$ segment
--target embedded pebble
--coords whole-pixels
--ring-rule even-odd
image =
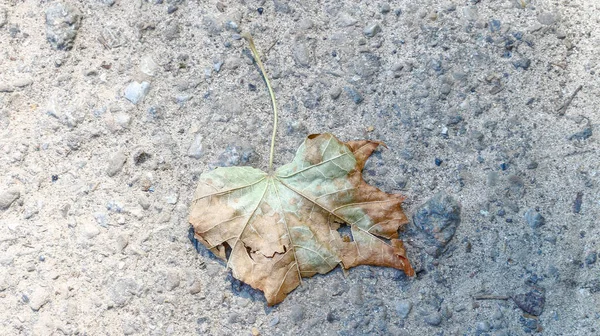
[[[37,311],[50,301],[50,295],[47,289],[42,287],[37,287],[32,293],[29,297],[29,304],[30,308],[34,311]]]
[[[167,203],[173,205],[174,205],[177,203],[178,199],[178,193],[174,192],[170,193],[165,197],[166,204]]]
[[[367,25],[363,30],[364,35],[368,37],[372,37],[376,36],[380,31],[381,33],[381,28],[379,24],[375,23],[370,23],[372,24]]]
[[[555,14],[551,12],[543,12],[539,14],[538,14],[537,18],[539,23],[543,24],[544,25],[551,25],[555,23],[556,23],[557,19]]]
[[[523,58],[523,59],[516,60],[512,62],[514,67],[517,69],[522,68],[520,69],[527,70],[528,70],[531,64],[531,60],[527,58]]]
[[[273,327],[277,325],[280,321],[279,316],[274,316],[273,318],[269,320],[269,324],[268,322],[269,327]]]
[[[545,218],[538,212],[534,209],[529,208],[526,212],[525,211],[524,217],[527,223],[531,228],[536,229],[544,225],[545,223]]]
[[[148,93],[150,89],[150,83],[146,82],[145,81],[141,83],[134,81],[127,86],[124,91],[124,97],[132,103],[137,104],[142,101]]]
[[[7,22],[7,13],[6,9],[2,8],[0,8],[0,28],[4,27],[4,26]]]
[[[20,196],[20,192],[18,189],[14,188],[8,188],[10,189],[0,190],[0,210],[4,210],[9,208],[13,202],[14,203]]]
[[[478,12],[476,7],[474,6],[468,6],[463,8],[463,15],[465,18],[466,19],[470,21],[476,21],[478,18]]]
[[[23,77],[25,78],[20,78],[15,80],[12,82],[12,86],[15,87],[21,88],[32,85],[33,84],[33,80],[31,78]]]
[[[344,86],[344,90],[347,94],[352,100],[355,104],[359,104],[363,101],[363,97],[362,96],[354,87],[350,86],[346,86],[345,88]]]
[[[171,291],[177,288],[180,284],[180,279],[179,274],[175,271],[168,271],[166,277],[166,286],[167,290]]]
[[[573,212],[573,213],[578,214],[582,211],[581,210],[583,202],[583,192],[580,191],[576,193],[576,196],[572,206]]]
[[[132,119],[130,115],[125,113],[120,112],[113,115],[113,117],[114,123],[123,128],[126,128],[130,126],[131,122]]]
[[[380,9],[380,13],[385,14],[389,13],[391,10],[391,8],[389,4],[385,3],[381,5]]]
[[[204,153],[202,141],[203,141],[203,136],[200,134],[196,134],[193,141],[192,142],[189,147],[187,153],[188,156],[193,158],[198,159],[202,157]]]
[[[106,170],[107,176],[112,177],[119,173],[122,169],[127,159],[127,157],[123,151],[119,151],[113,155],[108,162],[108,166]]]
[[[342,89],[338,87],[333,87],[329,92],[330,97],[334,100],[338,99],[342,91]]]
[[[56,50],[68,50],[72,49],[76,37],[81,23],[81,13],[70,4],[57,3],[48,8],[45,13],[46,25],[46,33],[47,39],[51,46]]]
[[[198,280],[194,280],[192,284],[188,287],[188,292],[191,294],[197,294],[201,292],[202,288],[201,282]]]
[[[377,75],[380,70],[381,66],[381,62],[380,57],[372,53],[363,53],[352,63],[352,69],[355,74],[359,76],[363,79],[368,81],[376,75]]]
[[[452,238],[461,220],[461,210],[459,204],[450,196],[444,193],[438,193],[418,208],[413,216],[413,222],[420,232],[421,241],[425,244],[425,251],[429,254],[436,257],[442,254],[445,247]]]
[[[128,236],[124,234],[121,234],[116,237],[116,244],[117,252],[123,252],[128,245],[129,243],[129,238]]]
[[[253,162],[257,160],[257,155],[253,148],[236,145],[229,145],[219,156],[218,161],[216,165],[221,167],[240,166],[248,165]]]
[[[337,21],[339,26],[344,27],[352,26],[358,22],[358,20],[357,20],[351,16],[345,13],[342,13],[338,18],[338,20]]]
[[[434,312],[424,317],[424,322],[429,325],[434,326],[438,326],[441,324],[442,320],[442,315],[438,312]]]
[[[580,131],[575,133],[568,137],[568,140],[585,140],[592,136],[593,132],[591,127],[587,127]]]
[[[158,65],[150,55],[147,55],[142,58],[140,62],[140,71],[149,76],[155,76],[158,70]]]
[[[585,264],[588,265],[592,265],[596,263],[597,259],[597,252],[593,251],[593,252],[588,253],[586,257],[585,258]]]
[[[476,330],[479,332],[486,332],[490,331],[491,327],[490,323],[487,321],[481,321],[476,324]]]
[[[528,316],[524,315],[519,317],[519,320],[523,328],[523,330],[526,334],[530,334],[532,333],[541,331],[539,319],[534,316]]]
[[[511,296],[516,305],[525,312],[532,315],[537,316],[541,315],[544,309],[545,301],[545,292],[541,289],[535,288],[525,293],[522,293]]]
[[[412,309],[412,303],[409,301],[401,301],[396,304],[396,311],[399,317],[403,319],[407,318],[409,314]]]
[[[305,316],[305,313],[303,307],[299,305],[294,305],[291,310],[290,316],[292,321],[296,324],[301,323]]]
[[[296,63],[301,66],[306,67],[310,65],[311,61],[311,57],[310,52],[308,48],[305,43],[299,42],[294,46],[294,47],[292,51],[292,55]]]
[[[109,289],[109,296],[117,307],[122,307],[129,303],[133,296],[137,294],[139,290],[139,286],[135,280],[131,278],[123,278],[116,280],[115,284]]]
[[[5,83],[0,82],[0,92],[5,92],[9,93],[14,91],[14,89],[11,84]]]
[[[85,238],[89,239],[93,239],[94,238],[100,234],[100,230],[97,225],[90,221],[85,221],[82,225],[82,232]]]
[[[150,200],[148,196],[144,194],[137,196],[138,204],[145,210],[147,210],[150,206]]]

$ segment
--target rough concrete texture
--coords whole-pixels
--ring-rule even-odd
[[[0,262],[0,335],[478,335],[594,335],[600,332],[600,263],[596,261],[600,243],[600,186],[598,142],[600,3],[594,0],[550,1],[537,0],[313,1],[69,0],[62,1],[0,0]],[[256,66],[252,64],[241,32],[252,32],[273,85],[281,109],[275,165],[287,163],[307,133],[332,132],[343,140],[367,138],[381,140],[389,146],[371,157],[364,172],[367,180],[385,191],[406,194],[406,211],[409,219],[438,192],[450,196],[460,208],[460,223],[453,232],[426,232],[444,246],[431,256],[410,230],[402,234],[418,275],[409,279],[397,270],[367,266],[308,279],[280,305],[266,308],[263,296],[233,279],[224,266],[189,238],[187,214],[199,174],[219,165],[250,164],[266,169],[272,123],[269,97]]]

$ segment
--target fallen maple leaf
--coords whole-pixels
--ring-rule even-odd
[[[270,174],[251,167],[229,167],[219,168],[201,175],[190,215],[196,238],[220,258],[226,260],[234,277],[264,292],[269,305],[277,304],[301,283],[301,278],[329,272],[339,264],[346,269],[360,265],[388,266],[402,270],[411,277],[415,273],[406,257],[402,241],[398,240],[398,229],[409,221],[400,207],[404,197],[396,194],[388,194],[366,183],[361,176],[367,158],[382,143],[366,140],[343,143],[329,133],[310,135],[299,148],[293,161]],[[341,235],[338,231],[341,225],[350,225],[352,237]]]
[[[230,267],[234,277],[264,292],[269,306],[284,301],[287,294],[301,284],[302,278],[329,272],[339,264],[346,269],[360,265],[388,266],[403,270],[410,277],[415,273],[406,257],[402,241],[398,240],[398,229],[408,221],[401,207],[404,196],[384,192],[366,183],[361,176],[366,160],[381,143],[369,140],[342,142],[329,133],[309,135],[297,152],[292,162],[272,172],[275,137],[277,126],[277,108],[274,93],[250,35],[242,34],[248,40],[253,55],[260,69],[270,94],[274,117],[268,173],[251,167],[229,167],[219,168],[201,175],[192,206],[189,220],[194,229],[195,237]],[[350,226],[350,236],[337,231],[343,225]]]

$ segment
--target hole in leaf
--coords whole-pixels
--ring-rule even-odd
[[[250,259],[254,261],[252,249],[248,246],[244,244],[245,250],[246,248],[247,255],[248,255]]]
[[[386,238],[382,236],[378,236],[376,237],[383,241],[388,245],[391,245],[391,239]]]
[[[344,242],[352,242],[354,241],[353,236],[351,231],[351,227],[345,224],[342,224],[337,230],[337,231],[340,235],[342,238]]]
[[[231,246],[226,242],[223,242],[222,244],[225,249],[226,259],[229,260],[232,250]]]

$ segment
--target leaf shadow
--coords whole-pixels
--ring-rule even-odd
[[[267,305],[266,299],[262,291],[255,289],[232,276],[231,271],[229,271],[225,280],[231,283],[231,292],[236,296],[248,299],[254,302],[263,302],[266,314],[270,313],[274,308]],[[188,238],[198,253],[203,257],[216,261],[223,266],[226,266],[226,262],[217,257],[194,237],[194,229],[190,226],[188,233]]]

